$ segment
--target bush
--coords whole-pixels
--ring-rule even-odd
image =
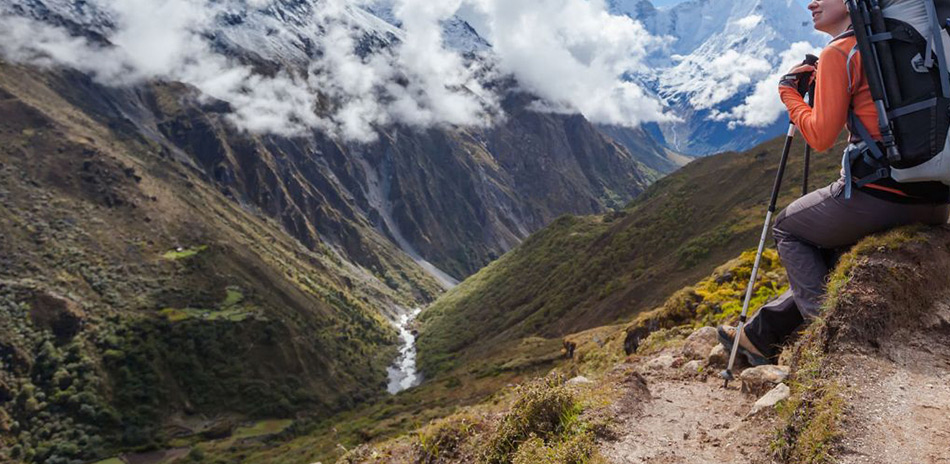
[[[576,422],[580,412],[573,395],[563,384],[561,377],[556,376],[534,381],[521,387],[518,392],[519,398],[505,416],[501,424],[489,441],[484,461],[489,464],[511,463],[512,456],[522,442],[532,437],[537,437],[546,440],[565,431]]]
[[[469,416],[462,416],[444,422],[419,432],[413,445],[418,457],[418,463],[423,464],[432,464],[443,462],[448,459],[454,459],[458,457],[460,445],[469,441],[476,432],[477,424],[477,419]]]
[[[573,434],[563,440],[547,443],[534,435],[522,444],[512,459],[512,464],[587,464],[595,461],[596,445],[590,433]]]

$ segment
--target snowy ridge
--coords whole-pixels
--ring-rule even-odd
[[[617,87],[614,93],[593,98],[601,88],[587,88],[599,80],[584,75],[569,82],[561,69],[581,70],[592,62],[586,48],[591,30],[566,40],[560,31],[549,39],[567,41],[563,52],[547,62],[532,63],[522,57],[544,56],[493,36],[499,46],[498,50],[457,13],[439,18],[446,52],[424,45],[434,40],[415,41],[410,56],[403,61],[415,65],[413,88],[400,89],[385,83],[406,77],[403,68],[381,67],[379,60],[358,60],[377,50],[385,51],[408,38],[399,18],[415,18],[423,10],[394,12],[395,0],[336,1],[332,0],[232,0],[204,4],[191,26],[214,52],[245,64],[260,64],[261,59],[289,71],[275,87],[298,86],[283,92],[296,98],[285,107],[272,109],[279,116],[290,114],[309,128],[330,128],[365,141],[372,138],[372,128],[395,120],[423,126],[437,120],[448,125],[487,124],[496,110],[498,97],[485,90],[487,83],[477,80],[507,52],[506,72],[520,73],[516,78],[550,103],[540,107],[580,112],[595,122],[626,125],[626,121],[669,121],[646,127],[665,145],[681,153],[702,154],[748,147],[778,134],[763,117],[751,118],[741,108],[758,84],[775,74],[788,58],[782,54],[797,42],[819,47],[826,40],[812,31],[808,12],[795,0],[692,0],[670,7],[657,8],[648,0],[606,0],[611,14],[628,16],[643,25],[647,33],[662,38],[658,47],[645,46],[644,60],[621,72],[645,90]],[[106,1],[36,0],[0,0],[0,13],[25,17],[63,28],[103,45],[121,25]],[[341,102],[356,102],[329,121],[298,113],[312,104],[312,90],[301,83],[315,75],[341,85],[333,87],[322,81],[313,84]],[[565,67],[551,66],[559,73],[538,74],[534,71],[565,57],[578,61]],[[431,77],[435,71],[454,67],[460,70],[446,73],[451,80],[443,83]],[[341,41],[332,28],[355,32],[354,41]],[[633,98],[636,104],[607,109],[617,98]],[[396,90],[373,101],[370,89]],[[381,101],[407,100],[396,107],[377,108]],[[329,8],[335,11],[331,22],[317,18]],[[240,87],[214,96],[240,97]],[[432,61],[448,63],[429,66],[416,57],[433,57]],[[322,61],[324,74],[313,73],[313,62]],[[167,0],[170,5],[188,6],[189,0]],[[647,37],[624,44],[627,48],[652,39]],[[533,38],[543,42],[543,31],[532,30]],[[674,118],[657,117],[665,107]],[[454,59],[449,52],[460,54],[465,59]],[[205,78],[206,87],[216,82]],[[575,88],[587,90],[570,93]]]
[[[796,43],[805,43],[818,48],[828,39],[813,31],[808,11],[794,0],[693,0],[670,7],[657,8],[648,0],[608,0],[608,7],[616,14],[625,14],[640,22],[654,35],[665,37],[670,41],[664,51],[649,56],[653,67],[635,75],[636,79],[662,99],[684,121],[661,125],[659,131],[666,144],[679,151],[696,154],[710,153],[727,149],[743,149],[776,135],[771,128],[746,127],[735,124],[737,117],[728,116],[753,93],[755,84],[775,73],[782,65],[784,53]]]

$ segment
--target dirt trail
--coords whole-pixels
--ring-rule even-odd
[[[842,443],[841,464],[880,463],[950,464],[950,311],[945,303],[939,303],[929,314],[934,318],[926,329],[912,332],[904,330],[894,334],[876,351],[844,353],[836,359],[838,378],[845,388],[848,406]]]
[[[936,302],[920,316],[924,319],[907,327],[898,327],[872,344],[847,338],[839,339],[827,356],[829,364],[828,374],[841,388],[845,403],[840,430],[841,434],[833,453],[840,464],[950,464],[950,300],[949,296]],[[624,464],[737,463],[762,464],[775,462],[768,448],[779,421],[771,408],[752,416],[751,409],[757,398],[740,392],[738,380],[724,390],[716,369],[708,368],[708,377],[688,373],[682,368],[649,366],[659,355],[626,365],[624,369],[641,373],[647,385],[616,407],[620,423],[617,429],[618,439],[604,444],[601,450],[610,463]]]
[[[720,378],[714,374],[707,378],[686,374],[680,369],[672,368],[653,371],[636,366],[632,368],[643,373],[650,395],[640,398],[639,407],[620,416],[621,423],[617,428],[619,439],[605,444],[601,451],[610,462],[618,464],[739,463],[759,464],[771,462],[767,454],[772,418],[765,410],[755,417],[749,414],[756,397],[739,392],[739,382],[733,382],[728,389],[723,389]]]

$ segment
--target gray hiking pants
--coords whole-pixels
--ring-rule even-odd
[[[779,346],[804,322],[812,320],[819,314],[829,268],[833,265],[832,253],[836,249],[852,245],[865,236],[898,226],[916,223],[933,224],[945,224],[950,214],[950,205],[938,204],[902,204],[881,199],[853,188],[851,199],[845,200],[843,193],[845,182],[843,178],[826,187],[812,192],[795,201],[777,216],[773,228],[773,233],[781,260],[787,271],[791,289],[785,294],[765,305],[749,323],[745,331],[750,341],[768,357],[774,356]]]

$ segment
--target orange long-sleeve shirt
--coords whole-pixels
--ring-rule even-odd
[[[810,146],[817,151],[825,151],[832,147],[847,122],[849,108],[853,108],[856,115],[875,140],[881,140],[878,116],[863,69],[860,53],[855,53],[849,57],[857,42],[853,35],[836,37],[821,53],[816,71],[814,107],[810,107],[796,90],[785,86],[780,86],[780,95],[789,112],[790,119],[797,127]],[[875,196],[891,201],[918,203],[950,203],[950,188],[938,182],[899,183],[889,178],[866,185],[861,189]],[[855,143],[861,139],[852,133],[850,140]]]
[[[832,147],[842,130],[846,125],[849,107],[853,106],[855,113],[874,139],[881,140],[880,131],[877,121],[877,111],[873,102],[859,53],[851,56],[849,70],[848,57],[857,42],[853,35],[848,37],[836,38],[821,52],[816,72],[814,107],[810,107],[796,90],[785,86],[780,87],[780,95],[789,112],[790,119],[797,127],[810,146],[817,151],[824,151]],[[852,85],[849,91],[849,74]]]

